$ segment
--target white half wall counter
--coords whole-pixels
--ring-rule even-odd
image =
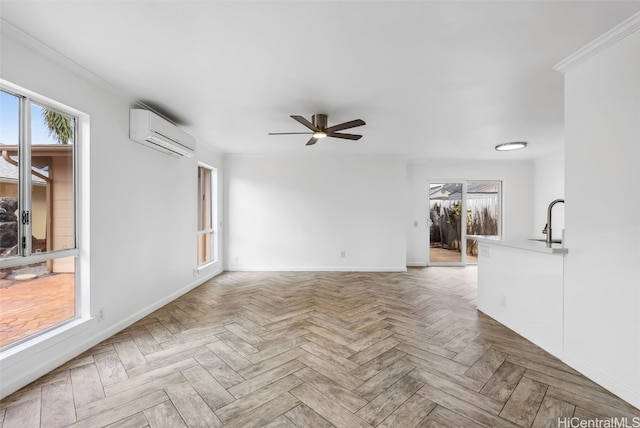
[[[563,345],[563,283],[564,255],[569,251],[561,245],[529,240],[502,241],[486,237],[474,236],[479,242],[477,301],[479,310],[513,330],[558,358],[562,357]]]

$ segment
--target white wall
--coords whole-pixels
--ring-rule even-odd
[[[335,270],[390,271],[405,270],[406,167],[404,159],[391,156],[346,155],[342,156],[311,155],[305,156],[267,156],[233,155],[225,158],[227,190],[226,215],[228,222],[226,237],[226,267],[230,270]],[[340,257],[341,251],[345,251],[345,258]]]
[[[533,225],[532,236],[543,237],[542,231],[546,224],[546,215],[548,206],[554,199],[564,199],[565,191],[564,187],[565,183],[564,174],[564,153],[559,153],[537,158],[533,161],[534,192],[533,211]],[[554,206],[552,214],[553,239],[560,239],[562,236],[562,231],[565,226],[564,219],[564,204],[559,203]]]
[[[53,337],[42,336],[33,344],[19,345],[0,354],[2,384],[0,396],[4,396],[40,376],[205,280],[221,271],[222,262],[212,265],[194,277],[193,270],[196,265],[196,235],[197,165],[198,159],[222,170],[222,157],[199,143],[195,159],[173,158],[130,141],[128,137],[128,114],[135,101],[90,77],[84,78],[82,71],[47,50],[42,45],[3,25],[0,50],[1,78],[90,115],[90,141],[83,141],[82,186],[80,192],[82,211],[80,216],[82,245],[81,251],[84,299],[91,301],[87,317],[67,328],[64,334]],[[99,322],[94,318],[100,308],[104,310],[105,321]]]
[[[426,222],[428,216],[429,180],[453,181],[468,180],[501,180],[503,184],[503,238],[508,239],[529,236],[532,228],[533,196],[533,170],[531,161],[517,161],[472,161],[460,162],[434,161],[415,163],[410,163],[407,169],[410,205],[409,210],[409,218],[405,218],[404,224],[407,235],[407,265],[412,266],[422,266],[426,265],[428,254],[428,239],[429,231]],[[418,222],[418,226],[414,228],[414,221]]]
[[[635,15],[635,32],[629,31],[629,25],[624,26],[630,35],[567,71],[565,76],[566,170],[566,245],[569,249],[565,263],[565,354],[570,364],[613,392],[640,408],[640,220],[640,194],[638,187],[640,180],[640,67],[640,15]]]

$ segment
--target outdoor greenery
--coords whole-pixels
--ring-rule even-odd
[[[53,110],[43,109],[42,112],[43,118],[49,132],[49,136],[55,138],[60,144],[67,144],[72,140],[74,131],[73,126],[72,118],[62,113]]]
[[[452,202],[448,201],[434,203],[429,214],[431,227],[430,230],[430,238],[431,246],[435,246],[448,249],[460,250],[462,211],[461,203],[457,201]],[[493,215],[489,206],[478,206],[471,209],[467,209],[466,216],[466,233],[472,235],[498,235],[498,221],[497,216]]]

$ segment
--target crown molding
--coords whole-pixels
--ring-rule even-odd
[[[565,73],[581,63],[594,56],[640,29],[640,12],[638,12],[601,36],[586,45],[557,64],[553,66],[554,70]]]
[[[44,42],[10,22],[0,16],[0,34],[4,37],[11,39],[29,49],[49,61],[59,66],[84,80],[89,82],[113,94],[116,94],[125,99],[129,99],[133,98],[131,95],[79,64]]]
[[[143,102],[139,100],[133,95],[93,72],[36,37],[0,16],[0,43],[4,37],[9,39],[43,58],[60,67],[64,70],[108,93],[130,104],[134,108],[142,107],[159,115],[166,119],[166,117],[163,113]],[[212,150],[216,154],[220,156],[224,156],[224,153],[212,145],[208,145],[208,149]],[[53,100],[47,100],[53,105],[59,104]],[[0,79],[4,78],[2,71],[0,66]],[[197,141],[205,141],[194,135]],[[33,93],[41,99],[42,95]],[[20,87],[20,91],[24,92],[25,88]],[[68,110],[68,106],[63,107]]]

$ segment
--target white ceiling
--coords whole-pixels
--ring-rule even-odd
[[[533,158],[563,150],[563,76],[550,67],[639,10],[640,1],[611,2],[553,1],[279,1],[61,1],[2,1],[0,7],[2,17],[83,67],[183,125],[187,131],[226,153],[389,153],[409,155],[412,159],[512,159]],[[306,148],[307,135],[267,136],[268,132],[305,131],[289,114],[309,117],[314,113],[328,113],[330,125],[361,117],[368,125],[345,132],[361,133],[365,136],[357,142],[328,139]],[[496,153],[493,145],[514,140],[528,140],[529,149],[515,153]]]

